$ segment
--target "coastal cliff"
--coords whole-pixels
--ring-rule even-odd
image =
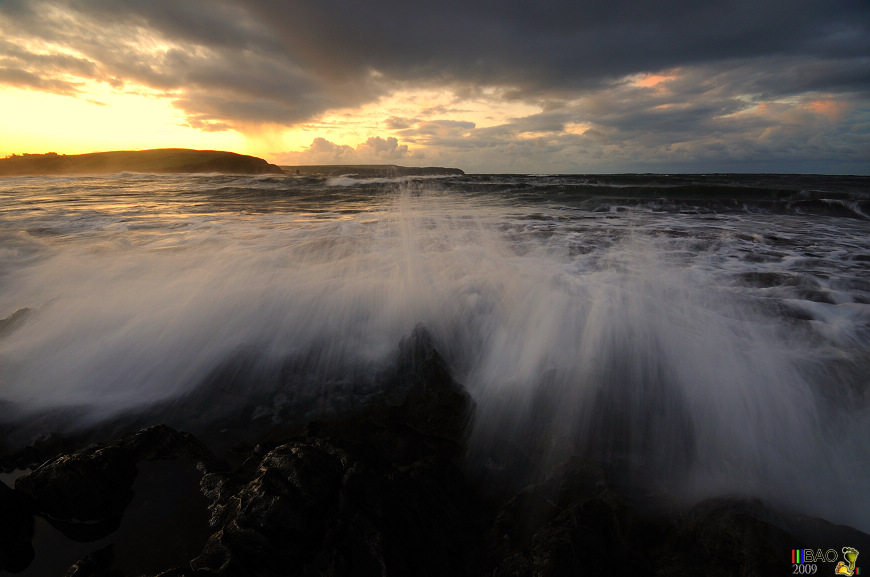
[[[260,158],[222,151],[183,149],[151,149],[153,150],[100,152],[77,155],[59,155],[55,153],[14,155],[0,160],[0,176],[76,174],[108,174],[122,172],[161,173],[216,173],[239,174],[284,174],[280,168]]]

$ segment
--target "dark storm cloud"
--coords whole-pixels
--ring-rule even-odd
[[[374,70],[393,80],[439,83],[452,82],[506,86],[529,98],[596,86],[602,81],[637,72],[739,59],[753,61],[758,73],[776,72],[759,59],[796,55],[816,58],[820,64],[838,69],[842,83],[859,76],[866,87],[867,73],[866,59],[870,51],[870,9],[864,0],[793,0],[787,3],[752,0],[677,1],[619,0],[607,2],[549,1],[470,2],[449,0],[435,3],[419,3],[396,0],[306,2],[278,0],[221,1],[217,0],[72,0],[40,1],[6,0],[0,11],[18,30],[48,41],[69,43],[107,69],[162,88],[193,85],[261,99],[274,99],[277,91],[294,98],[320,101],[321,106],[299,105],[286,110],[272,108],[276,122],[292,121],[326,107],[363,102],[384,91],[369,73]],[[131,31],[149,31],[180,46],[205,48],[209,54],[191,52],[188,58],[153,60],[117,48]],[[45,19],[54,7],[70,15],[68,20]],[[70,19],[79,23],[78,30],[66,28]],[[338,97],[339,90],[351,90],[354,96]]]
[[[726,59],[755,57],[783,53],[804,53],[823,49],[829,56],[850,55],[865,42],[860,35],[840,35],[840,30],[857,28],[866,32],[867,12],[865,3],[798,0],[787,3],[757,1],[651,2],[644,0],[609,1],[489,2],[445,1],[434,3],[414,3],[384,0],[364,3],[326,1],[298,10],[286,8],[294,3],[261,1],[247,3],[253,12],[276,25],[276,33],[291,44],[299,39],[322,48],[329,61],[344,62],[347,67],[371,66],[394,76],[427,78],[438,75],[474,82],[516,85],[527,90],[587,86],[604,77],[617,77],[631,72]]]
[[[856,114],[867,109],[870,96],[870,7],[866,0],[707,0],[608,0],[509,0],[414,2],[403,0],[321,0],[317,2],[284,0],[6,0],[0,3],[0,83],[71,94],[77,91],[75,78],[102,81],[116,87],[138,83],[173,95],[192,125],[213,130],[249,124],[293,125],[331,109],[358,106],[403,88],[450,88],[458,99],[476,97],[483,88],[496,88],[500,97],[536,104],[551,114],[515,120],[510,126],[443,131],[458,106],[418,111],[413,118],[390,118],[384,125],[416,140],[474,139],[475,135],[508,138],[530,131],[558,131],[571,122],[594,122],[596,133],[635,142],[632,135],[650,131],[644,138],[674,143],[694,141],[703,130],[738,130],[723,119],[771,99],[835,98]],[[645,90],[624,80],[631,74],[676,72],[666,90]],[[559,142],[576,145],[576,135],[566,134]]]

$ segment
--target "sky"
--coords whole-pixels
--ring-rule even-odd
[[[753,172],[870,174],[870,2],[863,0],[445,0],[424,3],[404,0],[0,0],[0,157],[15,153],[77,153],[171,147],[227,150],[258,156],[279,164],[397,164],[411,166],[451,166],[475,173]]]

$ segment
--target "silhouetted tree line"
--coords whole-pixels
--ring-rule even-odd
[[[59,155],[55,152],[49,152],[42,154],[36,154],[24,153],[19,155],[17,154],[10,154],[3,159],[15,158],[36,157],[40,157],[57,156]],[[65,154],[61,156],[66,156]]]

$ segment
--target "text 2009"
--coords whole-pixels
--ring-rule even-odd
[[[793,564],[793,574],[815,574],[817,571],[817,564]]]

